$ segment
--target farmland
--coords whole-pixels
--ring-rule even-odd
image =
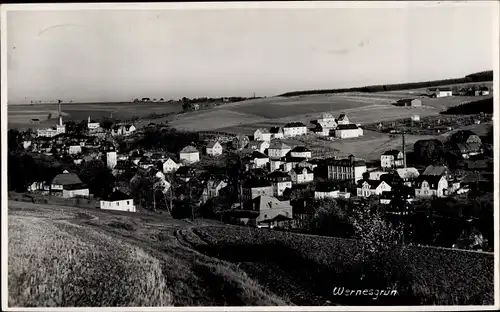
[[[387,278],[372,276],[364,280],[363,287],[384,288],[397,285],[398,296],[380,297],[376,300],[360,297],[344,298],[331,296],[332,287],[357,287],[362,266],[356,255],[363,247],[356,241],[223,225],[213,221],[190,222],[159,215],[108,211],[62,206],[37,205],[23,202],[9,201],[8,215],[9,231],[9,306],[129,306],[270,305],[399,304],[491,304],[493,299],[493,256],[478,253],[414,247],[404,258],[389,254],[382,259],[389,274]]]
[[[143,117],[155,113],[161,113],[178,112],[182,111],[182,106],[178,103],[134,103],[129,102],[125,103],[62,103],[62,114],[65,121],[72,120],[79,121],[86,120],[90,115],[92,119],[100,119],[104,117],[110,117],[113,113],[113,118],[125,120],[135,117]],[[55,124],[58,113],[58,104],[40,104],[26,105],[22,105],[8,105],[8,113],[9,127],[26,128],[33,128],[42,127]],[[40,120],[40,126],[31,123],[32,118],[36,118]],[[52,114],[52,118],[47,120],[49,113]]]
[[[335,298],[331,295],[332,288],[336,286],[354,289],[359,284],[360,264],[357,256],[363,247],[358,242],[353,240],[322,237],[233,226],[210,226],[194,228],[194,233],[201,238],[192,242],[198,249],[237,264],[255,278],[278,292],[295,294],[292,300],[299,302],[312,304],[316,300],[335,302]],[[366,279],[362,282],[363,288],[379,287],[385,289],[393,282],[398,281],[398,296],[381,299],[377,304],[397,304],[403,301],[407,304],[484,304],[493,302],[493,255],[431,248],[416,247],[408,249],[408,253],[399,258],[396,252],[385,255],[381,261],[387,265],[390,277],[372,280]],[[342,302],[354,304],[374,304],[373,298],[365,299],[358,297],[354,300]]]

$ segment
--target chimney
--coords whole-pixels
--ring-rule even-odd
[[[91,121],[91,117],[89,115],[88,117],[88,123],[92,122]]]
[[[402,131],[402,145],[403,161],[403,167],[405,168],[407,167],[406,163],[406,159],[405,144],[405,133],[406,132]]]

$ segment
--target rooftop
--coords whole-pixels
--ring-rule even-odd
[[[198,150],[194,147],[190,145],[185,147],[181,150],[181,153],[198,153]]]

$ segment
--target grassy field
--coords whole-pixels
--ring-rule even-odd
[[[21,202],[9,201],[8,234],[9,242],[8,271],[9,307],[118,306],[178,306],[225,305],[285,305],[289,302],[279,298],[251,279],[235,265],[201,254],[186,246],[175,236],[176,230],[190,226],[187,222],[160,216],[152,216],[130,213],[113,213],[94,209],[41,205]]]
[[[178,103],[129,103],[78,103],[62,104],[63,116],[64,120],[73,120],[77,121],[86,120],[90,115],[92,119],[100,119],[104,117],[110,117],[112,112],[113,118],[122,119],[130,119],[134,117],[143,117],[157,112],[157,114],[182,111],[182,106]],[[36,104],[32,105],[24,104],[22,105],[8,105],[8,119],[10,128],[32,128],[43,127],[47,125],[57,123],[56,119],[47,120],[49,112],[56,118],[58,114],[58,104]],[[31,124],[31,118],[36,118],[40,119],[40,126]]]
[[[413,248],[403,258],[389,254],[381,260],[385,265],[380,272],[368,274],[366,268],[375,264],[362,262],[357,256],[362,247],[357,241],[320,237],[225,225],[206,220],[191,222],[172,219],[166,216],[123,212],[113,212],[72,207],[40,205],[9,200],[8,235],[8,279],[9,307],[114,306],[183,306],[288,305],[443,304],[491,304],[493,299],[493,255],[427,248]],[[396,287],[398,296],[373,298],[363,297],[336,297],[331,294],[333,287],[359,287],[382,289]],[[366,278],[360,282],[360,270],[364,270]]]
[[[493,254],[486,254],[434,248],[412,247],[402,257],[392,253],[382,256],[381,263],[385,264],[386,275],[367,277],[360,281],[360,269],[363,265],[357,257],[363,247],[357,241],[351,240],[322,237],[235,226],[210,226],[194,228],[194,234],[199,237],[192,240],[192,244],[204,252],[227,260],[248,271],[250,276],[267,285],[278,294],[287,293],[292,301],[299,303],[315,304],[322,302],[353,304],[385,304],[389,305],[400,304],[456,305],[473,304],[493,304]],[[358,289],[360,285],[364,288],[385,289],[389,287],[399,290],[397,296],[380,297],[376,300],[361,297],[343,298],[332,296],[332,287],[346,287],[350,289]],[[369,266],[375,263],[364,263]],[[195,236],[191,233],[187,238]]]

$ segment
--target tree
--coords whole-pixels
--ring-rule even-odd
[[[21,148],[20,139],[20,134],[18,130],[16,129],[10,129],[8,132],[8,139],[7,143],[9,151],[15,151],[20,149]]]
[[[429,140],[420,140],[414,143],[414,147],[415,159],[424,165],[428,165],[432,164],[437,165],[442,165],[446,164],[446,151],[444,147],[442,142],[436,139],[431,139]]]
[[[313,204],[307,208],[314,211],[313,215],[309,223],[308,229],[313,233],[321,235],[340,237],[347,237],[351,235],[352,230],[349,224],[349,215],[347,211],[339,206],[336,200],[328,198],[313,202]]]
[[[104,119],[100,121],[102,122],[100,124],[102,128],[106,130],[110,130],[112,127],[114,123],[111,119],[105,118]]]
[[[79,169],[79,176],[84,184],[88,185],[90,193],[97,197],[101,198],[109,194],[113,191],[113,187],[115,182],[115,178],[110,170],[103,161],[99,160],[92,160],[84,163]]]

